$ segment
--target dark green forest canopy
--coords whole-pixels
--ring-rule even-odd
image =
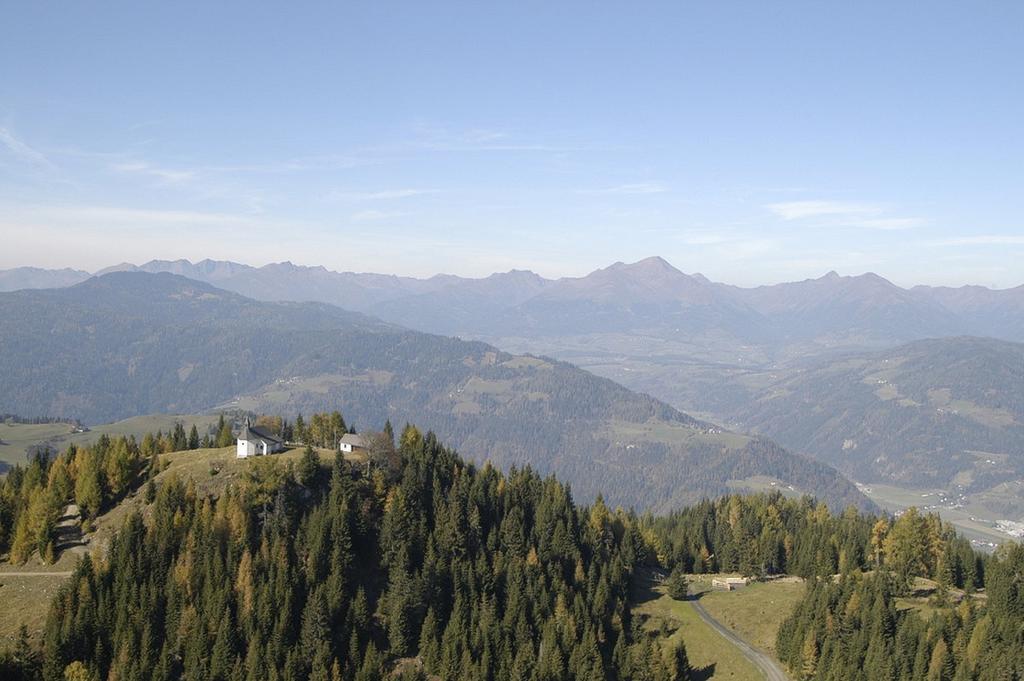
[[[941,588],[933,600],[938,609],[932,614],[920,614],[913,609],[899,609],[894,594],[900,588],[885,571],[872,574],[851,573],[840,578],[819,580],[809,584],[806,596],[780,628],[775,650],[798,680],[904,681],[1017,680],[1024,678],[1024,592],[1019,588],[1024,571],[1024,547],[1008,543],[988,565],[985,580],[987,598],[982,601],[966,597],[957,603]]]
[[[635,517],[598,503],[588,509],[575,506],[567,487],[526,469],[508,473],[468,465],[428,435],[409,429],[402,433],[398,449],[367,471],[338,459],[324,468],[309,449],[314,474],[309,477],[271,457],[255,461],[245,479],[216,498],[200,496],[190,483],[176,479],[162,481],[145,516],[132,514],[112,543],[106,561],[83,560],[56,599],[48,619],[38,672],[44,679],[61,679],[68,668],[94,678],[253,678],[376,679],[407,657],[418,656],[427,670],[444,678],[620,678],[687,679],[685,650],[663,650],[636,626],[627,603],[632,574],[648,560]]]
[[[216,496],[200,495],[192,481],[163,476],[143,512],[130,515],[101,563],[84,558],[52,604],[40,651],[14,650],[0,661],[5,677],[60,679],[73,672],[85,678],[170,679],[269,678],[378,679],[397,669],[414,677],[422,672],[448,679],[687,679],[686,649],[665,647],[658,631],[646,631],[630,608],[630,593],[637,576],[650,570],[733,570],[755,575],[787,572],[812,577],[871,569],[884,570],[895,582],[935,575],[967,590],[988,586],[988,575],[1004,574],[998,558],[991,566],[935,517],[906,514],[896,521],[849,511],[838,515],[811,499],[790,500],[778,494],[726,497],[659,518],[608,508],[601,499],[587,508],[575,505],[569,488],[528,468],[502,473],[466,463],[434,437],[407,426],[391,449],[378,453],[371,466],[320,461],[312,448],[295,464],[271,457],[254,460],[243,478]]]

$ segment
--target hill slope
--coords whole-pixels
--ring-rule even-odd
[[[908,485],[944,487],[956,483],[968,490],[980,490],[1024,475],[1024,345],[982,338],[960,337],[919,341],[888,350],[819,363],[769,386],[733,413],[736,420],[789,446],[833,465],[862,481],[895,481]]]
[[[721,432],[658,401],[559,361],[503,353],[488,345],[409,331],[327,305],[311,303],[262,303],[175,275],[119,271],[68,288],[0,294],[0,316],[9,322],[0,327],[0,411],[73,417],[92,422],[163,411],[191,412],[226,404],[285,414],[337,408],[359,426],[377,426],[385,420],[428,424],[469,456],[506,465],[527,463],[572,482],[584,499],[604,491],[611,502],[650,508],[669,507],[729,489],[729,483],[766,475],[839,504],[867,502],[851,484],[830,468],[790,454],[770,441]]]
[[[0,270],[0,291],[10,291],[26,289],[57,288],[71,286],[87,279],[90,275],[85,271],[69,269],[45,269],[33,267],[19,267],[6,270]]]

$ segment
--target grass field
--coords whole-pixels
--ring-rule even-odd
[[[722,432],[706,432],[701,429],[678,423],[663,421],[651,421],[644,423],[637,423],[618,420],[610,423],[605,434],[609,439],[625,441],[660,442],[671,444],[683,444],[698,443],[716,445],[738,450],[752,440],[747,436],[726,431]]]
[[[664,593],[664,587],[656,585],[652,577],[647,579],[641,579],[634,596],[634,614],[646,618],[645,630],[660,630],[663,625],[672,633],[665,640],[666,647],[673,645],[681,638],[685,643],[690,663],[696,672],[694,679],[730,679],[738,681],[759,681],[764,678],[757,668],[733,645],[703,622],[689,603],[672,599]]]
[[[998,544],[1012,539],[1009,535],[995,528],[995,521],[1008,517],[1012,520],[1018,520],[1021,516],[1011,514],[1003,515],[986,506],[985,501],[990,499],[994,504],[1006,500],[994,498],[1000,495],[994,490],[984,493],[976,494],[957,507],[950,503],[939,503],[946,493],[936,489],[915,489],[879,484],[858,486],[869,498],[885,510],[892,511],[901,511],[913,506],[925,512],[937,512],[943,520],[951,523],[969,539],[988,544]],[[1002,494],[1012,503],[1020,504],[1019,490],[1011,490]]]
[[[0,571],[0,649],[10,648],[17,638],[20,627],[24,624],[33,638],[38,638],[43,628],[49,604],[66,577],[49,575],[6,577]]]
[[[0,461],[13,465],[25,462],[25,449],[32,445],[48,442],[60,452],[72,443],[78,445],[92,443],[104,433],[110,436],[133,435],[140,440],[146,433],[169,432],[179,421],[188,429],[195,423],[201,435],[217,424],[219,414],[181,415],[159,414],[139,416],[108,424],[92,426],[88,432],[74,434],[72,425],[62,423],[44,424],[0,423]]]
[[[25,458],[25,450],[32,445],[48,441],[54,441],[71,436],[72,428],[69,424],[16,424],[4,422],[0,424],[0,461],[13,465],[23,462]]]
[[[757,475],[737,480],[727,480],[726,485],[736,493],[757,493],[778,492],[787,498],[798,498],[807,493],[779,479],[761,475]]]
[[[701,594],[700,603],[710,615],[758,648],[774,655],[774,646],[779,627],[784,619],[788,617],[804,594],[804,583],[797,579],[782,579],[769,582],[754,583],[744,588],[729,592],[711,590],[710,582],[711,576],[698,575],[691,578],[691,591]]]

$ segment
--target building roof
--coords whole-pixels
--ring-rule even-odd
[[[246,422],[238,436],[239,440],[253,441],[254,440],[265,440],[274,443],[283,443],[283,439],[275,435],[265,428],[258,426],[252,426],[247,418]]]
[[[341,438],[340,442],[344,444],[348,444],[354,447],[366,448],[366,441],[362,435],[351,433],[347,433]]]

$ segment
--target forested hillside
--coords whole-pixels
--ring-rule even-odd
[[[873,670],[882,647],[914,659],[907,673],[859,678],[954,679],[952,675],[922,676],[919,658],[970,662],[972,673],[954,678],[987,679],[1017,658],[1007,643],[1020,634],[1019,547],[985,558],[935,516],[909,511],[897,519],[848,511],[838,515],[811,498],[787,499],[779,494],[722,497],[658,518],[610,508],[601,500],[577,507],[567,486],[523,468],[504,475],[491,466],[475,467],[411,425],[395,439],[378,436],[366,462],[322,461],[311,447],[298,458],[267,457],[243,462],[242,474],[212,487],[173,469],[157,474],[161,450],[197,439],[182,427],[168,438],[146,440],[147,458],[128,441],[66,451],[55,462],[34,461],[5,485],[18,498],[79,501],[88,517],[141,484],[146,489],[99,561],[84,557],[51,606],[40,651],[26,643],[0,656],[3,678],[379,679],[395,672],[404,678],[527,679],[637,679],[649,681],[690,678],[686,652],[666,630],[652,627],[632,612],[631,593],[653,571],[670,571],[669,594],[685,598],[684,572],[735,572],[759,577],[790,573],[809,579],[807,597],[779,634],[779,655],[803,678],[852,678],[832,672],[852,663]],[[930,620],[896,609],[894,597],[908,594],[921,577],[937,583]],[[315,440],[339,416],[318,415],[307,424],[279,423]],[[880,589],[881,597],[851,596],[860,583]],[[982,652],[971,641],[992,633],[994,644]],[[857,631],[896,638],[869,644]],[[917,632],[914,639],[900,639],[897,631]],[[96,483],[96,504],[86,501]],[[983,588],[988,600],[971,596]]]
[[[798,680],[848,679],[854,681],[906,681],[1015,680],[1024,678],[1024,651],[1022,647],[1024,600],[1019,586],[1024,567],[1024,546],[1009,543],[987,565],[985,574],[986,598],[978,601],[969,597],[953,599],[941,588],[932,614],[902,607],[896,597],[903,585],[885,571],[872,574],[846,573],[835,579],[815,580],[791,617],[781,626],[776,648]]]
[[[213,287],[174,276],[123,273],[94,278],[71,288],[0,294],[0,313],[7,322],[0,331],[4,351],[0,356],[1,410],[27,415],[62,416],[93,423],[153,412],[194,412],[264,382],[297,357],[333,342],[356,348],[365,344],[366,334],[388,329],[383,323],[326,305],[265,305]]]
[[[1024,592],[1020,587],[1024,566],[1024,547],[1011,541],[990,557],[979,554],[935,514],[923,515],[912,508],[897,519],[845,513],[838,517],[808,502],[757,496],[728,498],[706,503],[651,521],[649,533],[662,563],[679,571],[729,570],[747,574],[791,573],[807,578],[806,595],[780,626],[775,650],[795,679],[827,681],[982,681],[1024,678]]]
[[[0,410],[32,415],[65,416],[92,422],[151,412],[194,412],[220,406],[287,415],[339,408],[354,425],[386,421],[431,423],[438,434],[468,456],[500,465],[531,464],[543,473],[554,472],[572,484],[581,498],[591,499],[603,490],[611,503],[665,509],[730,490],[728,483],[759,475],[772,477],[838,505],[869,505],[854,487],[830,468],[792,455],[770,441],[721,432],[660,402],[562,362],[504,353],[486,344],[417,333],[319,303],[262,303],[175,275],[125,272],[96,277],[72,288],[0,294],[0,315],[11,322],[0,327]]]
[[[367,312],[409,328],[479,339],[518,353],[539,353],[566,360],[686,411],[743,430],[755,429],[790,449],[812,456],[862,481],[895,480],[903,486],[979,491],[1022,477],[1015,459],[1024,439],[1011,394],[1021,394],[1019,346],[955,337],[958,333],[1020,341],[1024,327],[1024,286],[1000,291],[981,287],[903,289],[877,275],[841,276],[833,272],[819,278],[752,288],[730,286],[680,271],[656,256],[633,263],[618,263],[581,277],[548,280],[520,270],[476,280],[441,275],[427,279],[338,272],[283,263],[257,268],[230,262],[156,261],[117,269],[180,273],[264,300],[317,300]],[[993,495],[1000,516],[1018,517],[1019,504],[1006,501],[1006,489]],[[286,395],[293,408],[324,408],[302,396]],[[11,271],[7,279],[46,283],[36,273]],[[256,399],[250,405],[267,411],[275,406]],[[460,445],[455,430],[444,433]],[[333,389],[318,384],[312,392]]]
[[[84,522],[84,529],[91,530],[91,522],[102,512],[109,510],[131,492],[135,492],[142,484],[153,479],[161,471],[160,454],[204,448],[231,446],[235,441],[230,422],[221,417],[216,428],[201,434],[194,423],[188,430],[179,422],[171,431],[150,433],[138,440],[133,436],[110,437],[104,434],[94,443],[84,446],[70,445],[58,455],[47,446],[36,449],[25,464],[13,466],[0,481],[0,555],[6,554],[8,561],[17,564],[23,563],[35,552],[44,563],[53,563],[62,548],[58,523],[68,503],[76,505]]]
[[[946,570],[947,585],[972,590],[983,586],[984,557],[973,550],[971,544],[935,514],[923,515],[912,509],[894,520],[884,516],[862,515],[850,509],[838,515],[807,497],[798,500],[784,499],[776,495],[731,496],[701,503],[649,521],[658,554],[666,565],[691,573],[734,572],[750,575],[792,574],[810,579],[883,566],[906,585],[915,577],[939,579]]]
[[[302,475],[273,458],[255,461],[245,479],[214,499],[198,494],[193,484],[173,477],[161,482],[146,513],[129,517],[102,563],[84,559],[52,605],[38,668],[42,678],[201,679],[378,679],[395,669],[406,678],[423,678],[424,672],[448,679],[689,679],[685,649],[664,650],[633,625],[627,598],[634,569],[647,560],[635,517],[610,511],[601,501],[587,509],[574,506],[568,488],[525,469],[505,476],[493,468],[467,465],[433,438],[407,426],[394,453],[370,472],[337,459],[325,468],[314,462]],[[20,670],[33,678],[32,660]]]
[[[982,338],[961,337],[918,341],[889,350],[816,362],[793,373],[790,378],[771,383],[729,413],[732,419],[795,449],[813,456],[864,482],[896,481],[908,485],[946,487],[955,483],[967,491],[980,491],[1011,479],[1024,478],[1024,345]]]

